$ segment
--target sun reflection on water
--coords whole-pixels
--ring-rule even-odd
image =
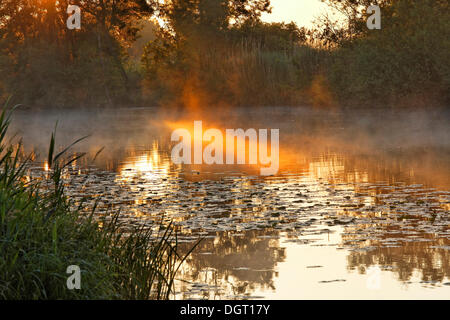
[[[182,250],[188,250],[199,237],[205,238],[183,267],[177,289],[180,297],[239,298],[271,298],[319,296],[324,293],[338,298],[344,292],[360,294],[363,298],[371,295],[364,288],[366,270],[371,266],[378,266],[384,271],[384,288],[394,296],[401,294],[400,286],[411,286],[408,292],[414,295],[426,286],[441,290],[444,283],[450,279],[449,251],[450,235],[448,215],[450,207],[450,186],[448,182],[448,159],[431,150],[425,159],[423,153],[402,151],[364,150],[344,149],[340,144],[334,145],[325,138],[314,140],[309,149],[301,138],[294,136],[288,143],[280,142],[280,173],[270,177],[261,177],[254,166],[174,165],[170,158],[171,141],[159,132],[151,138],[149,145],[129,144],[129,136],[118,148],[117,155],[112,152],[96,163],[99,169],[86,174],[85,168],[73,168],[67,188],[68,195],[76,201],[87,195],[100,200],[98,208],[101,214],[108,214],[108,210],[120,210],[122,218],[136,225],[164,217],[175,222],[180,233],[178,240]],[[191,121],[171,123],[175,127],[192,125]],[[39,167],[48,173],[48,163]],[[143,141],[135,137],[133,141]]]

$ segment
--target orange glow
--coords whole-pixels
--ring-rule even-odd
[[[335,108],[336,104],[329,89],[328,88],[325,82],[325,78],[319,75],[315,77],[309,90],[309,95],[312,101],[312,103],[315,108]]]
[[[141,155],[133,156],[126,160],[124,164],[119,168],[120,178],[128,181],[138,176],[142,176],[146,180],[154,180],[160,177],[165,177],[168,175],[170,168],[170,163],[167,159],[163,159],[161,156],[158,144],[155,141],[153,144],[152,150]]]

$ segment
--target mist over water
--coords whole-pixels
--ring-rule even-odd
[[[75,202],[86,196],[99,201],[98,215],[110,215],[112,211],[120,210],[122,219],[130,225],[150,224],[162,218],[174,221],[180,233],[179,241],[187,249],[200,237],[205,238],[185,263],[177,284],[177,298],[254,298],[342,298],[341,293],[346,291],[347,298],[428,298],[444,298],[450,281],[449,249],[450,245],[449,213],[450,195],[450,145],[449,114],[447,110],[390,110],[370,109],[354,111],[279,107],[264,107],[198,111],[162,111],[158,108],[59,110],[42,112],[19,110],[14,114],[11,132],[23,137],[25,150],[37,152],[37,170],[44,168],[50,135],[58,120],[56,140],[59,148],[67,146],[77,138],[86,135],[91,136],[73,148],[72,152],[88,152],[86,158],[80,161],[68,172],[67,193]],[[204,129],[280,129],[280,170],[276,176],[260,177],[258,166],[240,165],[174,165],[170,158],[171,146],[170,136],[175,127],[192,128],[194,120],[202,120]],[[370,267],[380,268],[381,290],[368,290],[366,284]],[[94,162],[94,155],[103,147],[102,151]]]
[[[162,150],[168,151],[173,144],[169,140],[173,130],[180,127],[192,128],[195,120],[203,121],[204,131],[208,128],[217,128],[223,132],[227,129],[280,129],[280,161],[286,164],[291,164],[306,156],[319,156],[325,152],[376,160],[380,157],[390,160],[403,158],[408,163],[430,169],[435,165],[447,165],[450,148],[449,111],[444,109],[422,110],[397,110],[383,109],[351,111],[313,109],[309,108],[273,107],[228,109],[219,110],[212,108],[199,111],[166,111],[158,108],[100,109],[33,111],[17,110],[14,115],[10,132],[22,138],[26,151],[34,151],[45,160],[51,134],[57,125],[57,144],[61,149],[81,136],[90,136],[73,148],[74,152],[87,152],[92,155],[104,146],[96,164],[101,167],[112,161],[118,163],[126,160],[122,158],[126,152],[132,150],[148,150],[156,141]],[[441,179],[449,179],[445,175],[441,175]]]

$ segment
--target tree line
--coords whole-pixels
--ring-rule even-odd
[[[3,0],[0,5],[0,99],[13,96],[13,101],[33,106],[73,107],[82,106],[174,105],[198,108],[207,105],[291,105],[310,104],[323,107],[374,105],[448,105],[449,79],[449,19],[448,2],[444,0],[340,0],[322,0],[346,17],[345,23],[337,24],[327,16],[320,17],[313,29],[300,28],[294,23],[266,23],[261,20],[262,13],[271,11],[270,0],[81,0],[75,1]],[[367,15],[365,8],[374,4],[381,6],[382,30],[369,30],[366,25]],[[80,6],[82,14],[82,29],[70,31],[66,25],[68,4]]]

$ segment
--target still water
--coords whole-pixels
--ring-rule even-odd
[[[75,147],[72,152],[88,152],[84,160],[74,164],[67,176],[68,195],[75,201],[87,196],[93,201],[98,201],[98,214],[104,216],[120,209],[121,219],[130,225],[149,225],[162,219],[174,221],[179,232],[179,240],[182,250],[188,250],[199,238],[203,239],[184,265],[178,276],[175,299],[364,299],[368,298],[389,299],[450,299],[450,136],[448,112],[369,110],[347,113],[342,111],[279,107],[275,108],[242,108],[207,113],[161,112],[154,108],[117,110],[51,111],[18,111],[14,116],[12,131],[23,137],[26,149],[37,154],[35,169],[45,173],[45,156],[51,133],[58,119],[57,144],[62,147],[85,135],[91,136]],[[194,120],[202,120],[205,127],[224,129],[231,128],[280,129],[280,171],[274,176],[259,176],[259,166],[239,165],[176,165],[171,162],[171,132],[177,128],[192,128]]]

